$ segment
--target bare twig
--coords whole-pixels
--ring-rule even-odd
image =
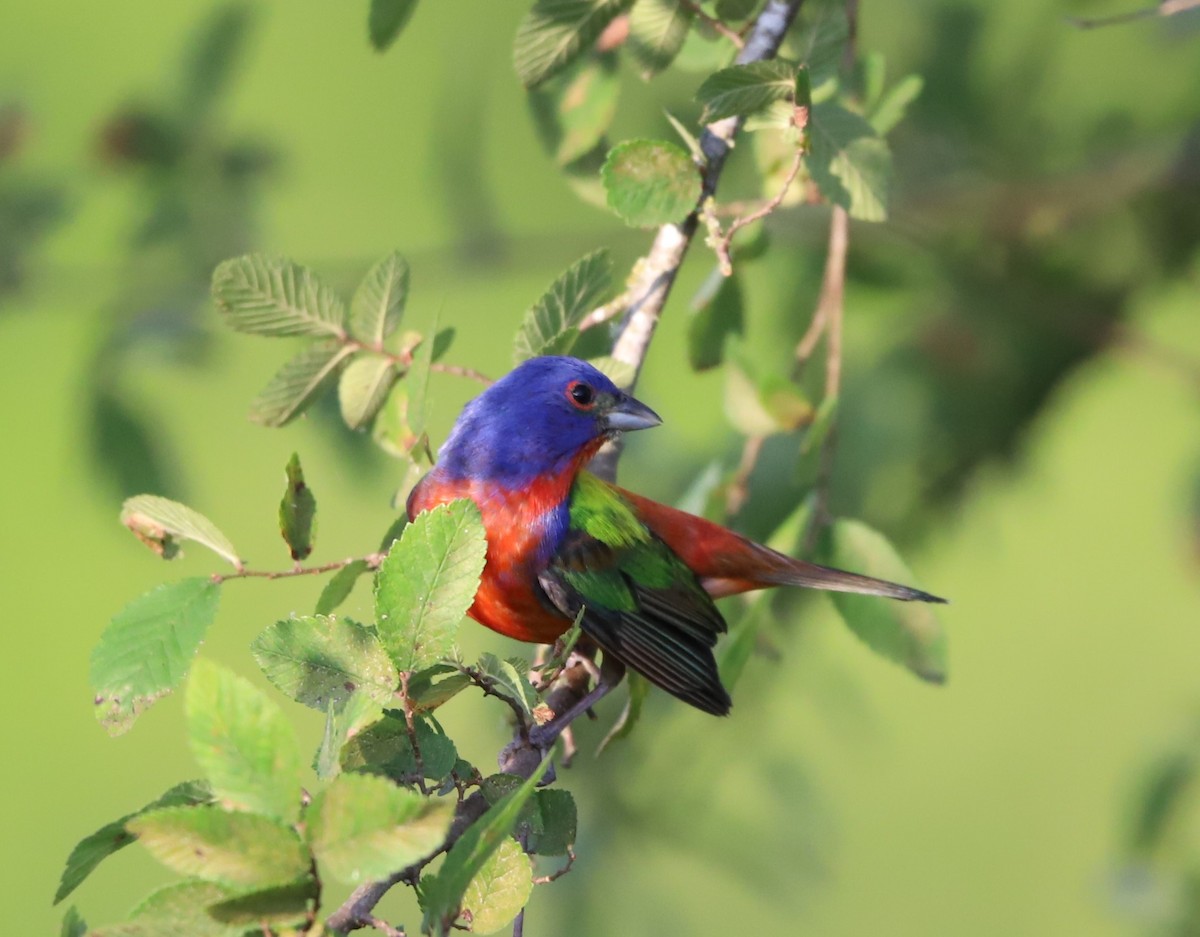
[[[733,220],[725,231],[713,240],[712,246],[717,256],[722,273],[727,277],[733,273],[731,253],[732,240],[737,231],[767,216],[779,208],[799,173],[804,163],[804,150],[798,147],[794,158],[779,192],[769,200],[752,211]]]
[[[210,577],[211,581],[217,584],[230,580],[249,578],[261,578],[272,580],[302,576],[319,575],[339,570],[360,561],[365,563],[367,569],[376,570],[387,554],[379,551],[359,557],[352,557],[316,566],[305,567],[298,564],[291,569],[270,571],[242,568],[232,573],[213,573]]]
[[[538,885],[548,884],[560,878],[570,872],[576,860],[576,855],[572,847],[567,846],[567,859],[564,865],[552,873],[544,876],[538,876],[533,878],[533,884]]]
[[[499,692],[495,689],[495,681],[472,666],[455,663],[456,669],[470,680],[472,684],[481,689],[486,696],[491,696],[501,700],[512,710],[516,718],[518,731],[526,734],[529,726],[529,718],[527,713],[517,702],[507,695]]]
[[[648,253],[636,266],[628,288],[629,306],[612,352],[614,359],[633,367],[634,375],[631,386],[635,384],[666,301],[700,221],[700,208],[715,192],[733,140],[741,126],[741,118],[731,117],[708,125],[700,136],[699,144],[705,158],[702,174],[702,194],[696,207],[682,223],[661,226]],[[739,65],[774,57],[803,0],[769,0],[752,27],[736,60]],[[604,479],[614,480],[621,445],[619,440],[606,445],[591,463],[590,469]]]
[[[402,929],[397,929],[381,919],[372,915],[368,915],[363,918],[366,925],[372,927],[385,935],[385,937],[406,937],[406,932]]]

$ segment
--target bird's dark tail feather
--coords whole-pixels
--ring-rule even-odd
[[[787,585],[881,596],[906,601],[916,601],[945,604],[947,600],[915,588],[880,579],[790,558],[764,547],[776,561],[761,571],[760,578],[766,583],[772,585]]]

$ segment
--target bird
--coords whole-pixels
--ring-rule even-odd
[[[714,599],[762,588],[792,586],[870,594],[904,601],[945,602],[922,590],[789,557],[711,521],[671,507],[606,482],[585,469],[602,444],[620,434],[659,426],[662,418],[589,363],[574,357],[554,355],[529,358],[466,404],[440,450],[434,467],[413,487],[406,504],[409,519],[442,504],[465,498],[477,504],[486,534],[486,560],[469,616],[495,632],[526,642],[552,644],[579,620],[581,633],[604,653],[596,687],[543,730],[546,739],[618,684],[628,667],[676,698],[709,714],[726,715],[732,703],[719,675],[713,647],[727,627]]]

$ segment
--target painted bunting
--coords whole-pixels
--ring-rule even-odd
[[[793,559],[705,519],[668,507],[607,483],[583,469],[603,443],[618,433],[660,425],[660,417],[586,362],[571,357],[549,356],[529,359],[466,405],[441,450],[436,466],[415,486],[406,504],[409,517],[454,499],[469,498],[479,506],[487,537],[486,565],[469,616],[499,633],[527,642],[552,643],[569,628],[582,608],[581,631],[603,651],[604,666],[597,686],[566,718],[595,701],[620,680],[626,665],[669,693],[707,713],[726,714],[732,703],[719,678],[712,647],[727,626],[713,599],[760,588],[787,585],[872,594],[902,600],[945,601],[914,588]]]

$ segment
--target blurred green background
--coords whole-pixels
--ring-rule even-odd
[[[534,895],[528,934],[803,932],[833,935],[1134,933],[1141,926],[1113,897],[1137,781],[1148,762],[1187,733],[1200,710],[1197,479],[1200,468],[1200,27],[1194,14],[1089,32],[1069,27],[1063,16],[1117,13],[1117,5],[1018,3],[863,4],[860,47],[887,55],[889,75],[923,74],[927,89],[893,143],[898,167],[892,223],[854,229],[847,307],[847,382],[834,505],[892,534],[927,588],[950,597],[951,679],[943,689],[925,686],[858,646],[822,598],[780,627],[737,689],[733,717],[718,722],[656,696],[638,734],[597,761],[585,754],[563,780],[578,796],[582,821],[575,872]],[[373,550],[403,469],[320,413],[280,431],[246,422],[245,406],[287,354],[278,344],[223,332],[204,294],[213,263],[252,247],[289,255],[348,291],[372,261],[396,247],[414,266],[408,323],[422,329],[436,313],[459,334],[447,360],[502,374],[520,315],[557,273],[588,250],[609,245],[622,271],[649,239],[575,197],[539,148],[509,56],[523,4],[426,2],[390,53],[368,49],[365,3],[156,4],[132,0],[110,5],[6,3],[0,11],[0,356],[5,437],[0,544],[7,613],[4,873],[12,933],[56,933],[52,895],[67,852],[80,837],[194,774],[176,698],[155,707],[126,737],[109,739],[90,713],[87,655],[111,614],[156,583],[218,568],[199,547],[168,569],[116,524],[121,497],[147,487],[187,501],[217,521],[257,566],[285,565],[274,522],[285,460],[298,449],[321,508],[317,561]],[[715,457],[733,464],[740,442],[721,416],[722,377],[686,368],[687,301],[713,264],[697,249],[668,308],[639,389],[666,425],[631,441],[621,476],[626,485],[670,501]],[[822,258],[824,215],[804,208],[773,219],[768,256],[746,269],[750,353],[781,372],[813,306]],[[272,619],[312,608],[320,582],[231,583],[204,652],[254,677],[246,643]],[[136,850],[124,850],[72,896],[93,925],[115,920],[168,875]],[[627,73],[614,137],[668,134],[660,107],[693,119],[697,75],[674,71],[648,88]],[[759,535],[799,495],[794,440],[769,444],[741,525]],[[465,754],[486,770],[505,734],[498,707],[463,696],[444,715]],[[230,79],[190,98],[184,75],[205,73],[197,35],[242,36]],[[435,443],[476,387],[434,375]],[[747,146],[726,179],[730,196],[755,191]],[[504,642],[474,627],[463,631],[468,654]],[[383,910],[414,925],[412,906],[397,896]],[[315,746],[320,716],[292,713]],[[370,607],[361,588],[346,611]],[[583,729],[585,752],[604,726]]]

